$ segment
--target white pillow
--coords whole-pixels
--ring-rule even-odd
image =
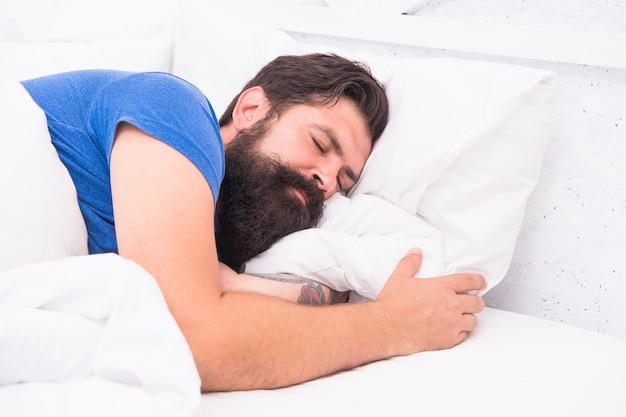
[[[0,74],[0,137],[0,272],[28,263],[60,259],[67,256],[87,254],[87,234],[83,218],[78,207],[76,191],[68,172],[60,160],[51,142],[44,113],[35,103],[18,81]]]
[[[369,158],[360,180],[349,195],[370,194],[379,196],[421,216],[442,233],[445,272],[474,271],[485,274],[491,288],[501,281],[508,269],[524,214],[527,199],[537,183],[551,130],[554,73],[546,71],[511,65],[453,59],[399,60],[385,83],[390,102],[390,122]]]

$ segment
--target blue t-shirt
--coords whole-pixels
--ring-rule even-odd
[[[52,142],[75,184],[80,208],[87,226],[89,253],[117,252],[110,182],[110,157],[117,125],[121,122],[126,122],[175,148],[188,158],[203,174],[211,188],[216,202],[224,172],[224,156],[218,121],[208,100],[199,90],[186,81],[167,73],[138,73],[104,70],[86,70],[53,75],[22,82],[34,100],[45,112]]]

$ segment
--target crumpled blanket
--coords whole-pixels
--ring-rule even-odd
[[[59,261],[37,263],[0,273],[0,415],[13,417],[24,416],[117,416],[186,417],[194,414],[200,401],[200,381],[190,349],[170,312],[156,283],[148,273],[136,264],[113,254],[72,257]]]

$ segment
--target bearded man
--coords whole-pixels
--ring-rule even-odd
[[[402,258],[376,302],[313,308],[275,296],[249,291],[229,291],[223,283],[237,274],[238,265],[271,245],[277,239],[289,233],[318,224],[325,199],[348,189],[357,181],[374,144],[385,128],[389,108],[384,90],[365,66],[335,55],[282,56],[269,63],[243,88],[218,122],[207,98],[196,87],[170,74],[92,70],[58,74],[22,82],[25,88],[46,114],[52,142],[76,186],[79,204],[87,226],[89,253],[115,252],[143,266],[156,280],[193,353],[204,391],[273,388],[294,384],[376,360],[427,350],[447,348],[461,342],[476,325],[476,315],[484,306],[482,299],[467,292],[485,288],[484,278],[476,274],[457,274],[425,280],[413,279],[422,259],[415,251]]]

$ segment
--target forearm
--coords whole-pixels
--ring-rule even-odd
[[[228,267],[221,265],[221,279],[224,292],[249,292],[277,297],[290,301],[306,305],[320,305],[335,304],[348,301],[349,292],[340,292],[313,280],[288,274],[238,274],[228,268]]]
[[[203,383],[203,391],[241,390],[275,388],[295,384],[397,354],[390,351],[388,344],[392,338],[392,323],[386,323],[377,312],[374,303],[334,305],[323,308],[314,308],[284,301],[278,298],[249,293],[226,293],[221,297],[219,311],[212,310],[213,320],[221,324],[196,322],[197,328],[187,328],[185,332],[195,357]]]

